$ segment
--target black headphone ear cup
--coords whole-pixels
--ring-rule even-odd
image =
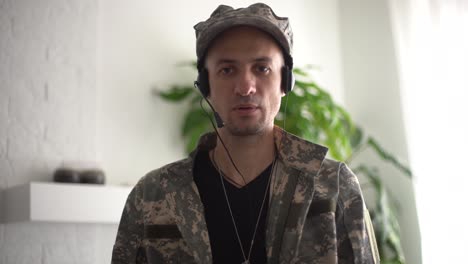
[[[208,72],[206,69],[202,69],[201,71],[200,69],[197,79],[197,86],[199,90],[203,97],[208,97],[209,95],[210,88],[209,87]]]
[[[295,79],[292,71],[288,66],[284,66],[283,68],[282,66],[282,73],[281,86],[285,94],[286,94],[291,91],[294,87],[295,83]]]
[[[289,70],[289,76],[290,74],[289,80],[290,80],[289,84],[290,82],[289,86],[290,85],[289,91],[292,91],[295,85],[295,77],[292,70]]]

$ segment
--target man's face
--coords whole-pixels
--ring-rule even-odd
[[[251,27],[236,27],[226,31],[216,39],[208,51],[205,65],[209,73],[210,93],[210,100],[223,120],[228,131],[233,135],[240,136],[257,135],[273,128],[274,119],[280,108],[281,98],[284,94],[281,88],[281,69],[284,63],[283,55],[279,46],[268,34]]]

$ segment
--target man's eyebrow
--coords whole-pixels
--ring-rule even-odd
[[[264,57],[255,58],[254,61],[257,62],[272,62],[272,58],[271,57],[263,56]]]
[[[221,64],[227,63],[225,64],[234,63],[237,61],[233,59],[228,59],[222,58],[217,60],[215,65],[218,66]]]
[[[220,65],[221,64],[228,63],[226,64],[235,63],[238,61],[234,59],[230,59],[222,58],[216,61],[216,66]],[[255,58],[251,61],[256,62],[268,62],[268,63],[272,62],[272,58],[267,56],[263,56],[261,57]]]

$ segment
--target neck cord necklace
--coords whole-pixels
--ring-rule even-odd
[[[239,234],[238,230],[233,214],[223,179],[223,174],[227,178],[222,172],[216,162],[214,154],[214,150],[212,156],[213,163],[219,174],[226,201],[231,218],[234,228],[244,260],[241,264],[250,264],[250,258],[255,238],[259,223],[263,209],[270,184],[273,172],[276,168],[276,163],[277,159],[276,154],[272,166],[267,185],[266,186],[261,207],[258,214],[254,231],[249,248],[248,255],[246,256]]]

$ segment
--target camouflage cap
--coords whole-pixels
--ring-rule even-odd
[[[278,42],[286,54],[290,56],[292,51],[293,37],[292,30],[289,23],[289,19],[285,17],[278,17],[268,5],[261,3],[257,3],[245,8],[234,9],[233,7],[225,5],[221,5],[213,12],[208,20],[199,23],[194,26],[196,33],[196,51],[198,60],[202,60],[210,44],[220,33],[232,27],[239,26],[250,26],[255,27],[268,33]]]

